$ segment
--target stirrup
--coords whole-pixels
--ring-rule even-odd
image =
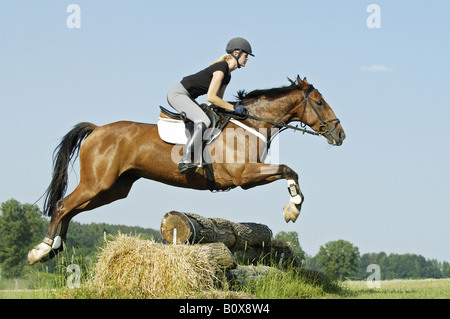
[[[197,167],[197,164],[195,163],[184,163],[182,162],[178,164],[178,169],[181,174],[185,174],[189,171]]]

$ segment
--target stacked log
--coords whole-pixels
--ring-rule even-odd
[[[205,244],[221,242],[228,248],[233,257],[241,263],[248,264],[261,264],[280,267],[283,266],[300,266],[300,262],[289,245],[285,243],[272,242],[272,231],[268,226],[256,223],[237,223],[221,218],[207,218],[197,214],[172,211],[165,214],[161,222],[161,226],[160,231],[163,238],[167,243],[182,244]]]

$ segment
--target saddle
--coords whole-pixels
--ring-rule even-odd
[[[186,144],[187,139],[185,130],[191,131],[193,127],[193,122],[187,118],[184,112],[180,113],[172,112],[161,106],[160,107],[160,116],[158,122],[158,129],[160,136],[165,142],[173,144]],[[220,108],[211,107],[206,104],[201,104],[200,106],[210,120],[211,124],[207,131],[212,132],[204,142],[205,146],[209,144],[217,138],[233,116],[233,114],[224,110],[223,112]]]

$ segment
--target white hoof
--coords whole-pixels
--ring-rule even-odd
[[[287,205],[283,208],[283,212],[286,223],[290,222],[289,221],[295,222],[300,214],[300,212],[295,205],[291,201],[291,203]]]
[[[52,247],[45,243],[43,242],[33,248],[28,254],[28,259],[29,265],[33,265],[39,261],[44,262],[49,260],[50,258],[49,256],[52,249]]]

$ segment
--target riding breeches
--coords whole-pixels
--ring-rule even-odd
[[[203,122],[208,128],[211,122],[208,117],[202,110],[195,100],[191,98],[188,91],[184,87],[181,83],[177,83],[168,93],[167,98],[168,103],[176,110],[181,113],[182,112],[186,113],[186,117],[196,123]]]

